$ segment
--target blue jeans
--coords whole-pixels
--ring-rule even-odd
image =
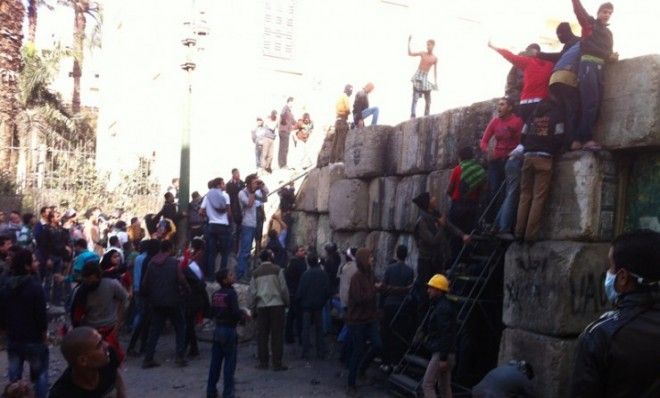
[[[430,114],[431,95],[431,91],[419,91],[413,88],[413,93],[411,111],[411,117],[416,117],[416,108],[419,97],[423,95],[425,99],[425,108],[424,115],[427,116]]]
[[[516,158],[511,158],[506,162],[505,169],[506,195],[496,217],[495,222],[500,232],[513,232],[513,224],[516,217],[520,191],[520,182],[523,159],[521,156]]]
[[[363,120],[370,116],[372,116],[371,126],[372,125],[376,125],[378,120],[379,111],[379,107],[369,107],[371,108],[364,109],[362,112],[362,118]]]
[[[209,223],[206,227],[206,239],[207,245],[206,249],[205,272],[204,270],[206,281],[215,281],[215,264],[218,253],[221,255],[221,270],[227,267],[229,256],[231,249],[231,227],[228,225]]]
[[[154,359],[156,346],[161,334],[167,319],[169,319],[175,330],[176,354],[177,358],[183,358],[185,350],[185,322],[181,307],[177,307],[153,307],[151,311],[151,322],[147,344],[145,351],[145,361]]]
[[[256,227],[241,225],[240,245],[236,276],[239,280],[246,274],[248,266],[248,262],[256,230]]]
[[[31,343],[13,342],[10,340],[7,345],[8,363],[9,371],[8,369],[10,383],[22,379],[23,368],[24,362],[28,362],[30,369],[30,379],[34,385],[35,395],[36,398],[46,398],[48,394],[48,375],[49,353],[47,345],[42,343]]]
[[[213,338],[212,353],[208,379],[207,386],[207,398],[215,398],[219,394],[216,386],[220,376],[220,372],[224,359],[223,386],[223,398],[234,398],[234,377],[237,359],[237,337],[236,328],[224,325],[216,325]]]
[[[578,77],[578,87],[580,95],[581,107],[581,115],[579,125],[576,134],[577,141],[584,143],[591,140],[593,136],[593,128],[598,118],[603,94],[603,65],[595,62],[585,61],[581,61],[579,66]]]
[[[492,223],[499,208],[499,203],[501,203],[501,194],[496,199],[496,195],[501,185],[505,180],[505,167],[506,159],[498,159],[496,160],[492,160],[488,162],[488,170],[487,168],[489,191],[489,202],[495,199],[486,216],[486,222]]]
[[[366,324],[354,325],[349,325],[349,332],[352,338],[352,351],[349,363],[348,382],[348,387],[355,387],[358,372],[365,372],[370,363],[373,359],[382,349],[382,343],[377,320]],[[371,341],[371,346],[368,352],[365,353],[367,341]]]

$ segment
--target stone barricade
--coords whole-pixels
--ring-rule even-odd
[[[374,178],[369,185],[369,196],[368,219],[367,225],[369,229],[376,230],[386,230],[390,231],[395,230],[395,214],[396,194],[397,186],[400,180],[398,177],[388,177]]]
[[[345,179],[334,182],[330,188],[329,207],[330,226],[335,230],[355,231],[360,230],[366,230],[367,226],[369,195],[368,184],[362,180],[354,179]]]
[[[615,205],[617,189],[615,165],[610,154],[606,152],[595,153],[583,151],[566,153],[554,163],[553,177],[550,194],[546,205],[540,235],[541,239],[551,240],[568,240],[608,241],[613,238]]]
[[[507,252],[505,262],[503,314],[503,320],[506,326],[554,336],[577,336],[587,324],[595,320],[603,312],[610,309],[602,287],[606,268],[609,243],[590,243],[567,241],[542,241],[530,246],[526,244],[513,244]],[[543,310],[543,315],[539,317],[539,309]]]
[[[536,334],[519,329],[506,328],[503,333],[500,345],[499,364],[505,364],[512,360],[525,360],[531,364],[536,375],[532,381],[539,398],[569,397],[571,373],[574,365],[574,355],[577,344],[576,339],[563,339]]]

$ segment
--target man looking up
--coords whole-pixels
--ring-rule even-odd
[[[83,326],[72,330],[62,339],[61,350],[69,366],[52,387],[50,391],[49,398],[109,397],[126,398],[126,391],[122,375],[119,369],[120,363],[114,350],[108,346],[99,333],[93,328]]]
[[[430,111],[431,95],[431,90],[437,89],[437,57],[432,53],[435,45],[435,41],[431,39],[427,40],[426,45],[427,49],[426,52],[411,52],[410,45],[413,36],[410,35],[408,39],[408,56],[420,56],[420,62],[417,70],[411,79],[413,86],[413,92],[411,112],[411,118],[415,118],[417,101],[421,95],[424,95],[425,101],[425,116],[429,115]],[[433,65],[434,71],[434,83],[429,82],[427,75]]]
[[[618,53],[613,52],[613,36],[608,27],[609,20],[613,12],[613,4],[608,2],[602,4],[599,8],[595,19],[587,13],[579,0],[572,0],[574,12],[582,28],[581,49],[581,55],[578,73],[579,88],[581,103],[581,115],[576,138],[571,145],[571,150],[578,150],[582,148],[593,150],[597,150],[601,148],[593,139],[593,128],[597,120],[602,100],[604,79],[603,67],[606,62],[614,62],[618,60]]]

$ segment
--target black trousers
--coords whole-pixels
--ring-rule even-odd
[[[392,321],[400,307],[392,305],[383,307],[382,333],[383,345],[382,358],[384,363],[388,365],[395,365],[399,363],[412,339],[416,322],[414,309],[410,305],[402,309],[392,324]]]
[[[564,124],[564,132],[569,142],[577,139],[576,132],[579,123],[580,107],[580,95],[578,89],[569,85],[561,83],[554,83],[549,88],[550,94],[559,108],[560,114],[560,120],[563,120]]]

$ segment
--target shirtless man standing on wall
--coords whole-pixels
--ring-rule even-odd
[[[429,115],[430,111],[431,95],[431,90],[437,89],[437,57],[432,53],[436,42],[430,38],[426,43],[427,47],[427,52],[411,52],[410,45],[412,37],[411,34],[408,39],[408,55],[421,57],[418,69],[411,79],[413,86],[413,94],[411,112],[411,118],[415,118],[416,114],[416,107],[419,96],[424,95],[425,103],[425,116]],[[431,83],[428,79],[428,73],[433,65],[434,71],[434,83]]]

